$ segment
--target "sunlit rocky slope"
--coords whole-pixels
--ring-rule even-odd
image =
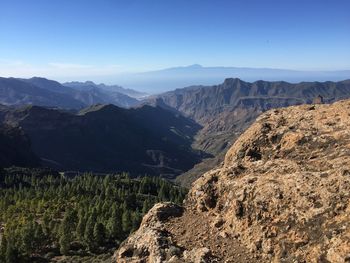
[[[222,165],[206,173],[194,182],[183,207],[167,203],[156,205],[144,218],[140,228],[116,252],[114,258],[115,262],[349,262],[350,256],[350,99],[329,105],[304,105],[272,110],[262,114],[252,126],[244,132],[229,150]]]

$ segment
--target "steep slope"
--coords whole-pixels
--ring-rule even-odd
[[[152,98],[148,102],[154,105],[158,105],[165,108],[180,112],[203,126],[203,128],[196,137],[194,147],[218,157],[212,160],[208,160],[191,171],[179,177],[180,182],[187,184],[194,180],[199,171],[205,171],[213,167],[212,165],[218,163],[223,160],[223,154],[237,138],[255,119],[261,113],[272,108],[284,107],[306,103],[311,103],[318,96],[322,96],[325,102],[331,102],[350,97],[350,80],[335,82],[304,82],[296,84],[284,82],[275,82],[259,81],[251,83],[243,81],[239,79],[226,79],[223,84],[212,86],[195,86],[168,92]]]
[[[125,109],[112,105],[97,105],[83,110],[77,115],[62,111],[34,106],[27,107],[16,110],[10,110],[3,115],[3,122],[14,127],[21,127],[31,140],[33,150],[42,160],[48,166],[61,170],[95,171],[100,172],[121,172],[125,171],[135,174],[142,174],[161,175],[171,178],[189,169],[201,159],[201,153],[191,149],[194,134],[199,130],[200,126],[187,119],[160,108],[146,106],[136,109]]]
[[[350,99],[329,105],[304,105],[272,110],[262,114],[250,128],[242,134],[226,154],[225,161],[221,166],[206,173],[194,183],[184,204],[184,208],[168,203],[156,205],[144,218],[140,228],[119,248],[114,257],[117,262],[348,262],[350,253],[350,133]]]

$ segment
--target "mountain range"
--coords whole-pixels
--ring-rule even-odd
[[[67,171],[128,172],[134,175],[155,175],[172,178],[189,169],[202,158],[201,153],[191,148],[192,138],[200,128],[198,124],[180,115],[176,115],[159,107],[144,106],[136,109],[125,109],[112,105],[95,105],[74,113],[56,109],[51,109],[38,106],[28,106],[21,108],[13,108],[1,107],[0,116],[2,120],[2,125],[19,129],[26,135],[21,137],[30,139],[32,152],[41,159],[41,165],[51,167],[61,171]],[[27,147],[29,143],[22,143],[18,141],[16,150]],[[1,146],[1,151],[5,150]]]
[[[21,106],[30,104],[31,105],[35,105],[68,109],[81,109],[88,106],[96,104],[113,104],[122,107],[130,107],[139,103],[139,100],[126,94],[132,94],[136,96],[142,96],[143,93],[131,90],[127,90],[120,87],[116,87],[118,91],[116,91],[111,87],[102,84],[98,85],[91,83],[72,83],[62,84],[56,81],[46,79],[44,78],[35,77],[28,79],[4,78],[0,78],[0,103],[6,105],[14,105]]]
[[[236,78],[230,78],[225,80],[222,84],[210,86],[193,86],[172,91],[148,98],[147,103],[161,107],[174,112],[178,112],[200,124],[203,128],[197,134],[193,144],[194,148],[204,151],[216,157],[215,158],[206,160],[196,167],[177,179],[188,185],[201,173],[207,170],[222,162],[224,153],[241,133],[263,112],[272,108],[277,108],[308,103],[312,103],[314,99],[321,95],[323,102],[331,102],[350,97],[350,80],[335,82],[303,82],[295,84],[282,81],[274,82],[264,81],[246,82]]]
[[[138,91],[131,89],[124,88],[120,86],[116,85],[108,85],[101,83],[102,84],[97,84],[91,81],[80,82],[74,81],[72,82],[66,82],[62,84],[64,86],[73,88],[77,90],[83,91],[96,89],[100,89],[106,91],[120,93],[136,99],[142,99],[148,96],[148,94],[147,93]]]
[[[226,151],[238,137],[261,113],[270,109],[294,105],[336,101],[350,97],[350,80],[335,82],[303,82],[295,84],[283,81],[264,81],[248,82],[235,78],[228,78],[221,84],[209,86],[200,85],[187,87],[148,97],[141,101],[115,91],[105,91],[114,87],[105,85],[88,82],[74,82],[62,84],[55,81],[39,78],[26,79],[0,78],[1,102],[8,106],[0,106],[0,117],[1,125],[20,129],[28,139],[28,157],[32,152],[41,160],[41,164],[61,170],[94,171],[102,172],[121,171],[128,171],[132,173],[160,175],[170,178],[176,178],[183,186],[188,186],[202,173],[214,167],[222,162]],[[131,104],[136,105],[129,109],[118,108],[116,100],[122,95],[127,97],[129,102],[123,100],[124,107]],[[28,104],[33,104],[38,106],[24,106]]]

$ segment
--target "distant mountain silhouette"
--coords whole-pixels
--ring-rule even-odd
[[[90,90],[96,89],[97,88],[102,90],[106,92],[115,92],[123,94],[136,99],[141,99],[148,96],[148,94],[143,92],[141,92],[131,89],[127,89],[117,85],[106,85],[102,83],[100,84],[95,84],[93,81],[79,82],[74,81],[76,82],[67,82],[62,84],[62,85],[73,88],[77,90],[85,91]]]
[[[258,80],[275,81],[280,81],[282,80],[294,83],[305,81],[339,81],[350,78],[350,70],[334,71],[307,71],[282,69],[264,68],[232,67],[206,67],[196,64],[183,67],[176,67],[159,70],[133,74],[117,77],[118,84],[128,87],[153,93],[160,93],[171,90],[188,86],[197,85],[213,85],[219,83],[226,78],[239,78],[245,81],[249,81],[253,82]]]
[[[52,91],[52,86],[48,89],[44,88],[41,88],[36,85],[20,79],[10,78],[0,78],[0,103],[7,105],[23,105],[32,104],[36,105],[53,107],[66,108],[80,108],[84,107],[84,103],[78,100],[67,94]]]

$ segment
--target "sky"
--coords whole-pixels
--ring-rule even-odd
[[[225,66],[278,68],[304,70],[350,70],[350,1],[346,0],[178,0],[12,0],[0,0],[0,76],[28,77],[33,76],[51,77],[59,80],[109,78],[127,72],[141,72],[197,63],[206,66]]]

